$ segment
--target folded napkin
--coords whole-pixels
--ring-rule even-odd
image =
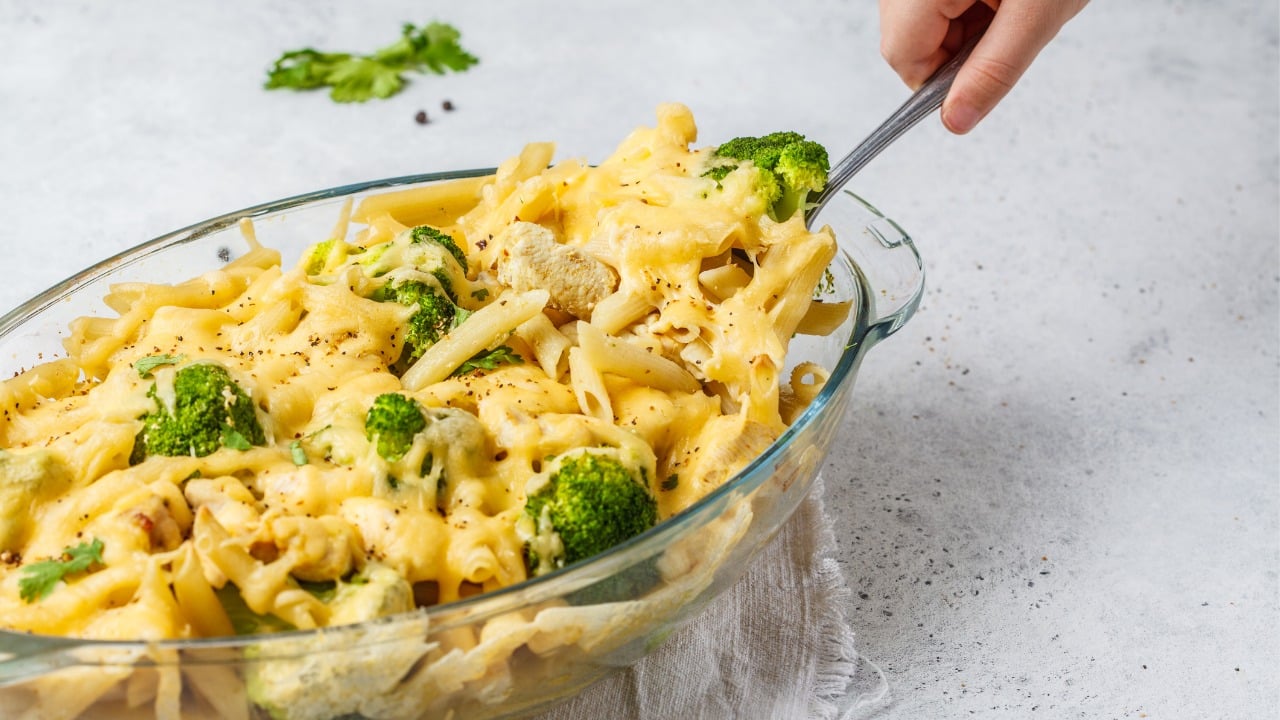
[[[857,657],[853,634],[846,615],[850,590],[834,557],[835,543],[831,522],[823,510],[821,477],[797,510],[736,585],[714,600],[695,621],[671,636],[662,647],[632,667],[602,680],[577,697],[539,716],[538,720],[665,719],[792,719],[835,720],[843,712],[844,699],[852,686]]]

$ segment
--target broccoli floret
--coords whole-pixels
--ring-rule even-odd
[[[426,663],[429,655],[439,644],[427,641],[426,615],[400,617],[396,622],[369,622],[359,629],[330,633],[308,633],[246,648],[243,668],[247,700],[257,707],[252,717],[268,717],[274,720],[358,720],[409,716],[408,709],[420,707],[422,684],[405,680]]]
[[[396,623],[368,623],[359,633],[360,643],[346,633],[303,635],[262,646],[252,645],[245,649],[245,689],[248,700],[273,720],[347,720],[404,716],[403,709],[413,701],[404,696],[417,686],[401,682],[434,646],[426,642],[425,615],[412,618],[401,617]],[[413,588],[398,572],[373,560],[357,575],[320,592],[330,611],[329,626],[345,625],[411,612],[414,608]]]
[[[394,302],[419,309],[412,315],[405,332],[404,351],[393,369],[403,371],[441,337],[468,317],[471,312],[458,305],[457,287],[467,288],[465,255],[451,237],[430,226],[420,226],[389,243],[377,246],[358,261],[370,277],[380,277],[389,273],[391,278],[371,295],[372,300]],[[435,245],[446,252],[418,247],[423,245]]]
[[[405,366],[420,357],[428,347],[438,342],[441,337],[457,326],[472,313],[457,306],[441,289],[419,280],[404,280],[388,283],[373,294],[373,299],[382,302],[394,302],[410,307],[417,306],[418,310],[410,317],[404,338],[404,351],[398,365]]]
[[[304,254],[301,264],[307,276],[316,276],[325,274],[340,266],[348,260],[349,256],[362,254],[366,250],[359,246],[350,244],[335,238],[330,239],[314,244]]]
[[[610,455],[585,451],[578,454],[561,457],[559,466],[549,477],[546,484],[534,491],[526,500],[525,513],[535,531],[526,547],[531,574],[540,575],[601,553],[645,531],[655,524],[657,515],[656,502],[637,474]]]
[[[784,221],[802,207],[810,192],[820,192],[826,185],[830,166],[827,152],[823,146],[795,132],[779,132],[759,137],[738,137],[721,145],[712,152],[711,167],[703,174],[718,182],[740,167],[739,163],[748,162],[757,171],[760,191],[773,219],[780,222]]]
[[[329,263],[328,261],[336,242],[333,238],[316,244],[309,248],[304,257],[303,264],[307,275],[317,275],[323,272]]]
[[[419,273],[432,276],[453,302],[458,302],[457,287],[469,287],[466,277],[467,265],[465,254],[451,237],[430,226],[420,226],[397,236],[394,240],[373,246],[356,260],[369,277],[377,278],[399,269],[411,269]]]
[[[380,302],[392,302],[416,309],[405,328],[402,354],[390,365],[392,373],[401,374],[431,346],[470,315],[476,301],[483,302],[489,290],[469,280],[467,257],[454,238],[434,227],[423,225],[399,233],[394,238],[365,247],[350,245],[339,240],[328,240],[314,245],[303,258],[303,267],[312,282],[324,283],[350,269],[357,269],[364,277],[351,287],[365,297]]]
[[[360,573],[346,582],[338,583],[332,597],[326,601],[332,613],[329,620],[331,626],[357,623],[376,618],[412,611],[415,606],[412,586],[398,571],[372,560]]]
[[[398,393],[387,393],[377,396],[366,415],[365,422],[366,437],[374,444],[379,455],[390,462],[394,462],[402,458],[412,445],[415,436],[426,428],[427,421],[421,405],[415,400]]]
[[[170,385],[162,390],[161,380],[153,384],[146,395],[156,401],[157,409],[141,417],[144,425],[136,436],[130,462],[136,464],[153,455],[203,457],[225,446],[243,450],[253,445],[265,445],[265,432],[257,418],[251,398],[231,377],[223,366],[208,361],[188,365],[174,372]]]
[[[459,301],[455,288],[454,278],[465,278],[468,267],[466,256],[452,237],[433,227],[424,225],[416,227],[410,232],[411,243],[417,245],[434,243],[443,248],[456,263],[457,267],[449,267],[449,263],[441,259],[434,269],[424,267],[421,259],[418,260],[421,269],[430,273],[437,281],[451,302],[455,304]]]
[[[465,274],[468,270],[468,266],[465,254],[452,237],[433,227],[424,225],[416,227],[411,232],[412,242],[419,244],[427,242],[434,242],[443,247],[456,261]]]
[[[398,463],[413,448],[415,437],[427,429],[431,422],[424,409],[416,400],[397,393],[386,393],[376,397],[365,417],[365,436],[373,444],[378,454],[389,463]],[[413,482],[413,477],[425,478],[430,476],[434,463],[432,452],[428,449],[416,471],[402,467],[392,471],[409,473],[404,477],[390,474],[385,478],[392,490],[399,488],[402,480]],[[443,492],[445,479],[442,469],[437,478],[437,499]]]

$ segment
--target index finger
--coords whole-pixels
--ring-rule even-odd
[[[1046,4],[1037,0],[1005,0],[971,54],[960,70],[943,104],[941,113],[944,124],[953,132],[961,134],[969,131],[1005,97],[1040,52],[1065,24],[1085,3],[1077,1],[1065,1]]]
[[[955,50],[971,32],[960,19],[976,6],[985,5],[992,8],[998,6],[1000,0],[880,0],[881,55],[909,87],[916,89],[954,54]]]

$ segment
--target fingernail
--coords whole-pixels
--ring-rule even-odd
[[[981,119],[981,114],[976,108],[963,104],[952,106],[943,107],[942,119],[945,126],[952,132],[956,134],[965,134],[974,128]]]

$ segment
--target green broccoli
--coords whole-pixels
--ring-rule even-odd
[[[458,300],[457,288],[470,288],[466,275],[468,266],[465,255],[453,238],[430,226],[419,226],[397,236],[394,240],[371,247],[357,262],[370,278],[377,278],[396,270],[411,270],[418,275],[428,275],[434,278],[450,300],[456,304]]]
[[[710,168],[703,175],[719,181],[740,167],[740,163],[749,161],[758,174],[757,181],[771,217],[778,222],[785,221],[803,206],[811,192],[820,192],[826,185],[830,166],[827,152],[823,146],[795,132],[778,132],[760,137],[739,137],[722,144],[712,152]]]
[[[605,454],[584,451],[577,454],[562,457],[556,470],[551,473],[546,484],[534,491],[526,500],[525,513],[535,530],[526,548],[530,572],[535,575],[540,575],[601,553],[645,531],[655,524],[657,515],[656,502],[639,475],[613,457]]]
[[[398,393],[387,393],[377,396],[366,415],[365,422],[366,437],[374,444],[379,455],[390,462],[394,462],[402,458],[412,446],[415,436],[427,428],[427,419],[420,404],[415,400]]]
[[[257,418],[251,398],[231,377],[223,366],[210,362],[198,362],[178,369],[172,378],[172,384],[161,392],[159,382],[153,384],[146,395],[156,401],[157,409],[141,417],[144,425],[136,437],[129,463],[136,465],[152,455],[204,457],[224,446],[243,450],[266,443],[265,433]]]
[[[336,240],[328,240],[312,246],[304,257],[303,268],[313,282],[325,282],[327,277],[341,274],[345,269],[357,268],[370,282],[360,290],[367,298],[380,302],[391,302],[415,309],[404,330],[402,353],[388,368],[396,375],[402,374],[444,335],[456,328],[473,313],[460,302],[473,306],[475,301],[483,302],[489,294],[489,289],[467,279],[468,265],[466,255],[454,238],[435,227],[423,225],[399,233],[394,239],[363,248]],[[479,353],[458,369],[455,374],[463,374],[479,369],[492,369],[502,363],[519,363],[520,357],[504,346]]]
[[[413,588],[396,570],[371,560],[357,575],[330,584],[298,583],[299,587],[317,596],[330,610],[328,626],[348,625],[394,615],[403,615],[394,623],[370,623],[358,632],[363,641],[353,643],[350,633],[321,633],[278,639],[268,645],[251,645],[246,648],[244,670],[246,698],[261,710],[253,715],[278,720],[335,720],[402,716],[407,702],[402,681],[434,646],[426,642],[425,615],[402,617],[415,609]],[[253,622],[279,622],[272,617],[255,616],[248,610],[248,627],[255,632],[269,632],[290,628],[254,627]]]
[[[452,237],[433,227],[424,225],[416,227],[410,232],[411,244],[416,245],[434,244],[444,249],[457,265],[455,266],[442,257],[420,256],[413,256],[414,264],[434,277],[450,301],[456,305],[459,298],[454,288],[459,284],[465,282],[468,265],[465,255]]]
[[[306,274],[311,277],[328,275],[345,265],[350,257],[361,255],[366,252],[366,248],[351,244],[336,238],[331,238],[312,245],[304,252],[300,264]]]
[[[330,264],[329,260],[337,243],[333,238],[312,245],[304,254],[302,264],[307,275],[312,276],[321,274]]]
[[[455,304],[441,289],[420,280],[402,280],[389,282],[373,294],[372,299],[382,302],[395,302],[405,306],[418,308],[410,318],[404,337],[404,351],[397,365],[406,366],[418,358],[433,344],[468,317],[471,313]]]
[[[332,596],[324,600],[331,610],[329,622],[331,626],[350,624],[412,611],[415,606],[412,585],[397,571],[376,561],[370,561],[360,572],[344,582],[337,583]]]
[[[468,270],[468,264],[464,253],[453,238],[434,227],[424,225],[413,228],[411,232],[412,243],[421,244],[427,242],[433,242],[438,244],[446,250],[456,261],[465,274]]]
[[[457,326],[470,315],[470,311],[458,306],[458,289],[468,290],[466,257],[453,238],[430,226],[419,226],[389,242],[376,246],[356,261],[370,278],[376,278],[390,273],[390,278],[369,297],[379,302],[394,302],[418,309],[411,317],[405,332],[404,350],[394,369],[404,370],[445,334]]]
[[[391,372],[401,374],[431,346],[470,316],[472,310],[462,306],[462,301],[471,306],[487,297],[489,290],[469,280],[467,256],[454,238],[435,227],[422,225],[400,233],[393,239],[364,248],[337,240],[327,240],[312,246],[304,257],[302,266],[312,281],[322,283],[352,267],[358,269],[369,282],[361,285],[361,294],[377,302],[392,302],[416,309],[405,327],[402,353],[391,365]],[[479,366],[488,367],[511,358],[504,356]]]

